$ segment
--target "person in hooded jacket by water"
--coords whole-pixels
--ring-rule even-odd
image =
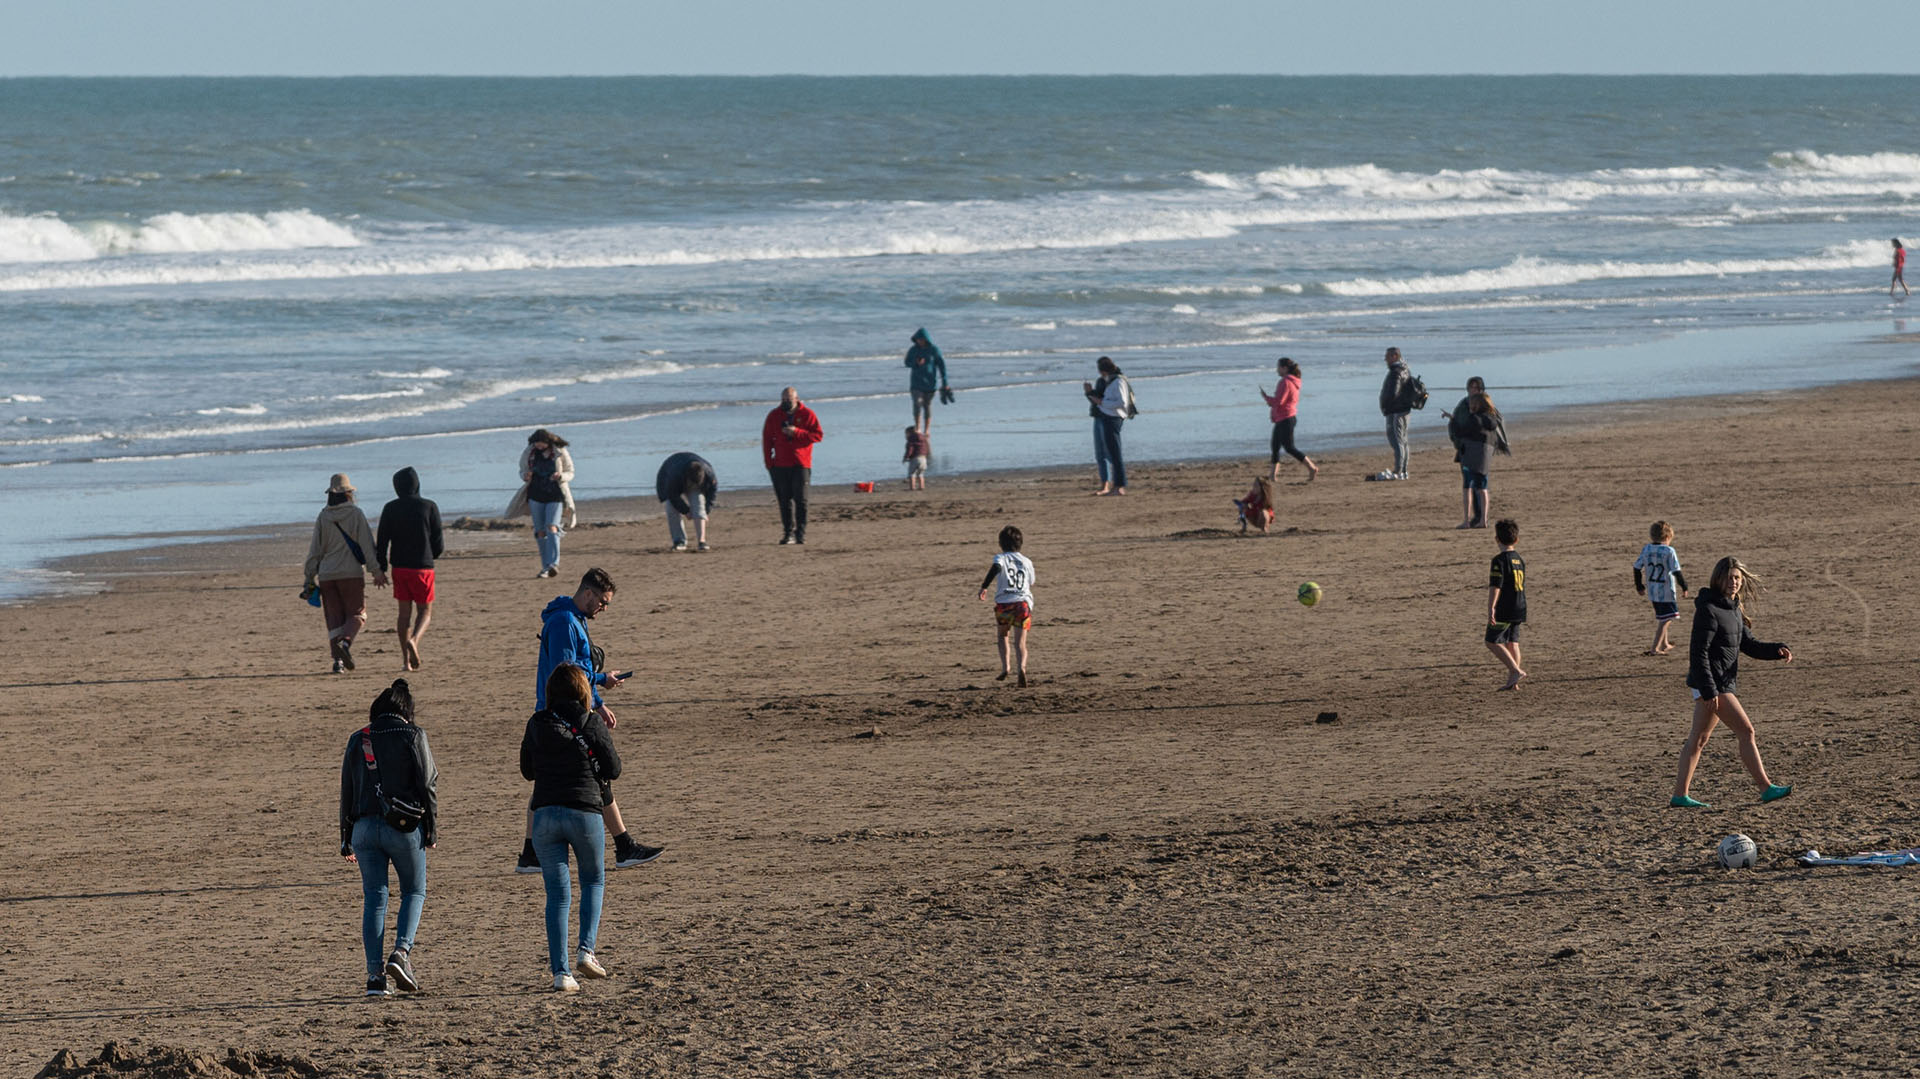
[[[417,670],[421,664],[418,645],[428,626],[435,597],[434,559],[443,554],[443,531],[437,503],[419,496],[420,480],[414,468],[406,467],[393,474],[393,484],[397,497],[382,507],[376,539],[376,557],[381,570],[390,572],[393,593],[398,604],[397,637],[401,649],[403,670]]]
[[[386,587],[387,577],[383,570],[368,563],[376,540],[366,518],[354,499],[355,489],[345,473],[332,474],[327,491],[327,506],[317,515],[304,568],[304,595],[317,592],[325,619],[334,674],[355,669],[350,646],[365,623],[365,570],[372,567],[375,586]]]
[[[909,370],[914,423],[923,435],[930,431],[931,406],[936,393],[951,394],[947,382],[947,369],[941,352],[931,341],[925,328],[920,328],[912,335],[911,346],[904,359],[904,364]]]
[[[363,886],[362,934],[367,973],[366,996],[388,996],[395,989],[413,993],[421,988],[409,959],[425,903],[426,851],[437,843],[437,771],[425,731],[414,723],[414,702],[407,680],[399,679],[377,697],[369,709],[369,723],[349,739],[342,765],[339,808],[340,855],[359,865]],[[401,893],[392,953],[384,952],[389,863],[398,879]],[[406,815],[408,810],[420,810],[418,818]]]

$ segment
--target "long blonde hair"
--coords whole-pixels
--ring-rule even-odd
[[[1736,570],[1741,573],[1743,580],[1742,587],[1734,598],[1741,615],[1743,625],[1750,628],[1753,622],[1748,612],[1748,600],[1763,591],[1761,579],[1736,557],[1726,556],[1717,562],[1710,577],[1710,587],[1724,595],[1728,592],[1731,575]]]

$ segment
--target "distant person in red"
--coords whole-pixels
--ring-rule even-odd
[[[1892,239],[1892,245],[1894,249],[1892,278],[1889,289],[1889,296],[1893,296],[1893,285],[1898,284],[1905,294],[1910,296],[1910,291],[1904,281],[1903,272],[1906,257],[1904,247],[1897,237]]]
[[[823,431],[815,413],[802,403],[795,388],[787,387],[782,390],[781,404],[769,412],[763,425],[763,455],[779,505],[783,528],[782,545],[804,544],[807,524],[807,499],[810,482],[812,446],[823,438]]]

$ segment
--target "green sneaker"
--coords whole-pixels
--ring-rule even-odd
[[[1687,795],[1673,796],[1669,803],[1670,807],[1681,808],[1711,808],[1710,804],[1695,799]]]
[[[1784,798],[1791,794],[1792,790],[1791,785],[1776,785],[1768,787],[1762,794],[1760,799],[1762,803],[1770,803]]]

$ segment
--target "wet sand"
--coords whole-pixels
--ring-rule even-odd
[[[398,666],[388,595],[372,590],[356,673],[330,676],[320,617],[295,598],[307,527],[104,563],[111,590],[0,610],[8,656],[0,747],[8,756],[0,1071],[29,1076],[63,1048],[89,1059],[109,1039],[277,1062],[301,1056],[323,1075],[1331,1075],[1851,1074],[1906,1066],[1889,1034],[1916,1005],[1911,870],[1803,870],[1793,854],[1920,845],[1914,746],[1916,619],[1905,597],[1920,440],[1920,380],[1594,410],[1580,427],[1530,420],[1493,474],[1494,515],[1520,519],[1530,595],[1525,688],[1510,694],[1480,639],[1491,531],[1459,531],[1459,480],[1429,408],[1408,483],[1360,483],[1386,449],[1328,455],[1314,484],[1284,475],[1275,535],[1237,537],[1230,503],[1264,461],[1137,466],[1128,499],[1090,499],[1089,469],[958,480],[933,475],[929,491],[817,489],[808,546],[782,549],[769,495],[722,496],[708,555],[672,555],[652,500],[597,508],[566,542],[562,579],[544,582],[525,531],[451,531],[424,669],[411,676],[442,772],[442,824],[415,961],[425,993],[363,1001],[358,872],[335,854],[340,752]],[[547,988],[539,877],[512,875],[527,795],[515,754],[531,698],[538,610],[594,563],[622,587],[593,630],[614,665],[640,674],[612,695],[627,772],[615,788],[637,834],[670,849],[658,863],[610,875],[600,953],[616,977],[560,998]],[[1649,609],[1631,590],[1631,562],[1654,518],[1669,519],[1692,584],[1734,552],[1767,577],[1756,632],[1793,645],[1794,664],[1745,663],[1740,688],[1786,801],[1760,808],[1724,733],[1709,747],[1693,790],[1713,811],[1665,808],[1689,707],[1683,651],[1648,659]],[[1021,525],[1037,572],[1031,689],[995,682],[990,609],[973,598],[1002,523]],[[1760,843],[1760,867],[1731,873],[1711,864],[1717,839],[1738,830]],[[1292,594],[1311,578],[1327,596],[1309,611]]]

